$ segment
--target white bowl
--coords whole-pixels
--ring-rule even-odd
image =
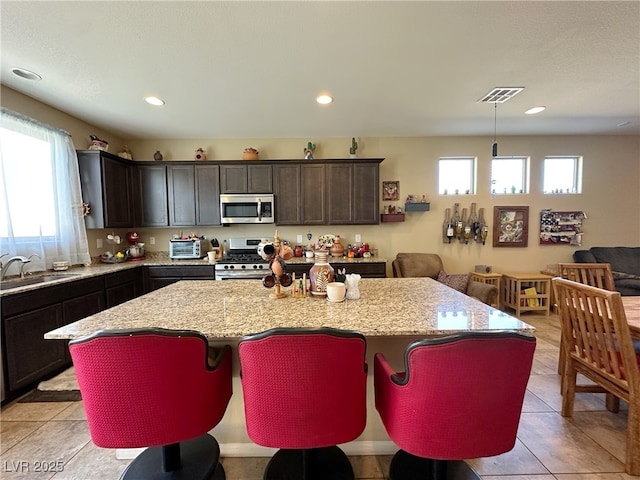
[[[68,269],[69,265],[67,261],[58,261],[52,263],[52,267],[54,271],[64,271]]]

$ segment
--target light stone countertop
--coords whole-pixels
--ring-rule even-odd
[[[120,329],[154,327],[198,330],[210,339],[236,339],[247,334],[260,332],[275,327],[299,327],[314,328],[323,326],[358,330],[366,336],[430,335],[473,330],[515,330],[534,332],[533,327],[505,313],[495,309],[429,278],[382,278],[360,280],[361,299],[330,303],[323,297],[273,299],[268,296],[274,291],[264,288],[259,280],[200,281],[196,280],[178,282],[102,312],[44,334],[46,339],[70,339],[90,334],[101,329]]]

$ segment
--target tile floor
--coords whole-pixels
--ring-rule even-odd
[[[536,326],[538,343],[515,448],[511,452],[495,457],[469,461],[484,480],[632,480],[637,478],[625,474],[623,465],[625,449],[624,435],[627,417],[624,403],[620,413],[612,414],[605,409],[604,394],[578,394],[573,418],[562,418],[559,413],[561,403],[557,365],[559,333],[557,316],[546,317],[523,313],[522,320]],[[13,403],[1,408],[0,479],[107,480],[117,479],[126,466],[127,461],[117,460],[114,451],[95,447],[90,440],[81,402],[55,403]],[[260,480],[267,458],[222,458],[228,480]],[[383,479],[390,460],[388,456],[360,456],[351,458],[358,479]],[[35,472],[36,466],[47,466],[54,471]]]

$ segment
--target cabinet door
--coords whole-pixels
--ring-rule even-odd
[[[194,165],[181,165],[179,166],[167,166],[169,209],[169,225],[174,226],[192,226],[196,224],[195,175]]]
[[[169,226],[167,188],[167,175],[166,166],[162,165],[142,165],[136,167],[136,189],[137,196],[136,200],[137,226],[150,227]]]
[[[379,212],[379,163],[366,163],[360,164],[356,163],[354,166],[354,184],[353,193],[354,211],[353,224],[378,224],[380,219]]]
[[[328,224],[354,224],[354,198],[353,194],[354,186],[354,166],[350,163],[341,163],[339,164],[329,164],[326,166],[327,170],[328,210]]]
[[[325,164],[316,164],[314,165],[301,165],[300,177],[301,195],[301,204],[302,224],[307,225],[323,225],[327,223],[326,212]]]
[[[275,165],[273,174],[274,182],[275,204],[275,217],[277,225],[300,225],[302,222],[301,212],[300,181],[300,164],[292,164],[290,165]]]
[[[272,169],[271,165],[247,165],[247,193],[273,193],[272,174]]]
[[[195,165],[195,171],[196,193],[196,225],[213,225],[217,226],[221,225],[220,211],[219,188],[219,167],[216,165]]]
[[[220,165],[220,187],[221,193],[247,193],[247,165],[236,165]]]
[[[102,156],[102,165],[104,213],[105,228],[111,228],[132,227],[134,222],[132,204],[132,177],[131,166],[125,163]]]
[[[67,342],[63,340],[44,340],[44,334],[62,325],[62,304],[54,304],[31,312],[4,319],[4,344],[6,352],[6,364],[9,392],[17,390],[38,381],[46,374],[64,367],[67,363],[66,356]]]

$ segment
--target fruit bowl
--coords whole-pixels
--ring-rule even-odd
[[[101,255],[100,256],[100,261],[104,263],[114,264],[117,263],[121,263],[126,261],[128,257],[129,256],[125,254],[121,254],[122,256],[117,255],[119,254],[113,255],[109,255],[103,254]]]

